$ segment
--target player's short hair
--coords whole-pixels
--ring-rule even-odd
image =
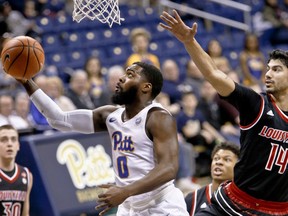
[[[277,50],[272,50],[274,51],[270,52],[269,56],[268,63],[273,59],[274,60],[280,60],[288,69],[288,52],[280,49],[275,49]]]
[[[0,126],[0,131],[1,131],[6,129],[11,130],[9,129],[17,131],[13,126],[9,124],[5,124],[5,125]]]
[[[229,141],[225,141],[223,142],[222,142],[216,145],[213,150],[211,154],[211,155],[212,160],[213,158],[218,151],[221,150],[226,150],[230,151],[236,155],[238,159],[240,156],[240,147],[234,143]]]
[[[146,78],[152,85],[152,92],[151,94],[153,100],[160,92],[161,92],[163,84],[163,77],[161,72],[158,68],[153,65],[147,63],[141,62],[136,62],[132,64],[135,64],[141,67],[142,69],[141,73],[143,73]]]

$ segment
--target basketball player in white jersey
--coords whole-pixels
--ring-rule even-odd
[[[154,98],[160,93],[162,87],[163,79],[161,72],[154,66],[141,62],[136,62],[126,69],[126,73],[120,77],[115,89],[115,93],[112,97],[113,103],[121,106],[108,105],[91,110],[77,110],[68,112],[64,112],[36,85],[32,79],[21,81],[30,96],[31,100],[47,119],[50,125],[56,129],[63,131],[75,131],[88,134],[100,131],[108,131],[110,135],[113,155],[113,163],[116,180],[116,185],[104,185],[107,191],[100,195],[97,208],[103,210],[99,213],[102,215],[113,207],[118,206],[117,216],[134,216],[138,215],[145,216],[159,216],[163,215],[178,216],[188,216],[184,197],[181,191],[175,187],[173,183],[178,169],[178,145],[175,119],[160,104],[153,102]]]

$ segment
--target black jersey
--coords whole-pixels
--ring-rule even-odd
[[[187,207],[187,211],[189,212],[190,216],[195,216],[193,215],[200,211],[198,210],[204,209],[211,203],[212,189],[212,183],[210,184],[205,186],[190,193],[186,195],[185,200]]]
[[[241,135],[240,137],[241,151],[239,160],[234,169],[234,182],[237,187],[251,196],[262,200],[278,202],[288,202],[288,173],[287,169],[288,157],[288,115],[279,109],[270,94],[259,94],[248,88],[236,84],[236,90],[226,99],[238,109],[240,117],[240,123]]]
[[[26,199],[29,182],[30,181],[29,176],[29,170],[25,167],[16,164],[15,166],[15,170],[14,174],[10,177],[0,169],[0,212],[1,216],[21,216],[22,214],[24,203]]]

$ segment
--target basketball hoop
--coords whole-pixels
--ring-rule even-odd
[[[100,22],[104,23],[108,23],[109,27],[111,28],[114,22],[120,25],[121,25],[121,21],[124,21],[124,19],[120,17],[120,10],[118,4],[118,0],[74,0],[74,8],[72,16],[74,21],[80,22],[80,21],[86,17],[92,20],[98,19]]]

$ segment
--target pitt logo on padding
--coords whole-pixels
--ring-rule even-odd
[[[58,162],[61,164],[66,165],[72,181],[76,189],[83,189],[86,187],[93,187],[105,183],[114,181],[114,172],[112,166],[112,161],[110,155],[106,153],[104,148],[101,144],[94,146],[89,146],[86,152],[82,144],[76,140],[69,139],[62,142],[57,149],[56,157]]]
[[[115,150],[127,152],[133,152],[134,150],[134,143],[131,139],[131,136],[127,137],[128,136],[123,136],[123,134],[119,131],[115,131],[112,135],[113,146],[113,150]]]

